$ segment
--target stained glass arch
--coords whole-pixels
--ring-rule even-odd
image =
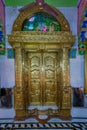
[[[42,12],[39,12],[34,14],[29,18],[27,18],[24,22],[22,27],[22,31],[40,31],[44,32],[49,31],[61,31],[61,27],[57,20],[55,20],[57,19],[52,16],[46,13]]]

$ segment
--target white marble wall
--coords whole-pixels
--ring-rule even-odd
[[[0,87],[9,88],[9,87],[12,88],[15,86],[15,68],[14,63],[15,65],[14,60],[15,59],[8,59],[7,56],[7,48],[12,48],[8,41],[8,34],[11,34],[12,28],[14,21],[18,15],[19,13],[18,8],[20,7],[6,7],[5,11],[6,15],[6,19],[5,17],[6,23],[5,22],[6,26],[6,41],[5,39],[6,43],[6,55],[4,56],[0,56]]]
[[[72,48],[76,48],[77,49],[76,58],[74,59],[70,59],[70,82],[72,87],[84,87],[84,56],[80,56],[78,53],[78,44],[77,29],[77,22],[78,18],[77,9],[76,7],[70,7],[66,8],[62,7],[57,8],[62,12],[68,21],[69,22],[72,34],[75,35],[75,42]]]

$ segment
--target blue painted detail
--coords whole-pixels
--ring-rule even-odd
[[[80,36],[83,37],[85,35],[85,31],[81,31]]]
[[[86,28],[87,26],[87,21],[83,21],[82,26],[82,28]]]
[[[0,29],[0,36],[3,36],[3,33]]]
[[[87,17],[87,9],[84,16]]]

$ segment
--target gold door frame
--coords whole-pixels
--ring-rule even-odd
[[[27,57],[28,52],[45,52],[63,52],[59,54],[60,60],[60,69],[58,70],[58,74],[60,78],[60,82],[58,82],[59,86],[60,86],[59,91],[58,100],[59,110],[57,114],[65,116],[70,116],[71,102],[71,94],[70,81],[69,66],[69,62],[68,51],[71,47],[73,44],[75,40],[75,38],[72,34],[70,30],[70,28],[68,22],[62,13],[58,10],[52,7],[51,7],[58,15],[57,14],[56,18],[60,24],[62,28],[63,29],[59,32],[46,32],[28,31],[30,32],[25,31],[21,31],[22,25],[24,20],[28,17],[32,16],[33,13],[39,12],[41,11],[46,12],[48,11],[43,8],[42,10],[40,6],[36,5],[31,9],[29,8],[28,7],[21,10],[20,9],[20,13],[14,23],[13,27],[12,34],[8,36],[8,39],[16,53],[15,62],[15,79],[14,98],[14,105],[16,114],[15,117],[17,119],[21,119],[26,118],[29,114],[27,109],[28,105],[28,101],[27,94],[28,96],[27,85],[27,76],[28,78],[27,72],[28,68]]]

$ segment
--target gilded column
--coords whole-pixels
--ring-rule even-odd
[[[25,106],[24,97],[24,93],[23,78],[23,63],[22,59],[23,61],[22,56],[22,51],[21,47],[16,47],[18,48],[15,48],[16,55],[15,64],[15,69],[16,73],[15,71],[15,76],[16,80],[15,78],[16,82],[15,80],[16,84],[14,91],[14,96],[15,102],[14,103],[16,115],[15,114],[15,119],[19,119],[20,120],[25,118]]]
[[[23,64],[23,84],[24,88],[23,86],[24,90],[24,99],[26,111],[26,118],[28,115],[28,108],[27,110],[29,103],[29,99],[28,101],[29,96],[28,85],[28,58],[27,53],[23,48],[22,52]]]
[[[68,48],[63,48],[62,62],[62,83],[63,81],[62,86],[63,84],[62,89],[62,109],[70,109],[71,105],[71,93],[70,80],[70,76],[69,63],[70,65],[69,61],[68,52]]]

